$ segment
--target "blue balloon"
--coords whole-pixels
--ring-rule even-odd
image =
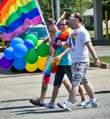
[[[18,43],[20,44],[15,45],[13,49],[13,51],[14,55],[18,58],[23,58],[27,53],[27,48],[24,44]]]
[[[15,58],[13,62],[13,64],[16,69],[21,70],[25,68],[26,64],[26,62],[24,58]]]
[[[12,39],[11,43],[11,47],[14,47],[16,44],[21,43],[23,44],[24,42],[22,38],[16,37]]]
[[[13,53],[13,48],[11,47],[9,47],[4,50],[4,54],[5,58],[9,59],[10,60],[15,58],[15,55]]]
[[[28,39],[24,41],[24,45],[28,48],[26,49],[30,49],[34,48],[34,44],[32,40]]]

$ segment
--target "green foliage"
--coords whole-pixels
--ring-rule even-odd
[[[107,1],[102,1],[102,15],[103,13],[102,17],[103,15],[103,20],[105,20],[105,11],[109,12],[108,13],[108,21],[110,18],[110,13],[109,15],[110,11],[110,0],[105,0]]]
[[[85,28],[88,30],[94,30],[94,24],[89,24],[85,25]]]
[[[76,12],[77,12],[81,13],[82,11],[82,13],[86,11],[86,9],[87,9],[91,8],[92,4],[92,2],[88,0],[81,0],[81,3],[80,0],[70,0],[72,1],[68,0],[64,1],[65,0],[60,0],[60,15],[62,15],[65,10],[66,12],[66,18],[68,19],[71,13]],[[42,14],[43,12],[44,19],[48,19],[48,15],[49,13],[51,18],[52,16],[52,7],[51,0],[38,0],[41,8]],[[56,0],[53,0],[54,14],[55,17],[56,15]],[[49,9],[48,7],[49,4]]]

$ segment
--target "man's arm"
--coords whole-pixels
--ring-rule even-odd
[[[58,40],[57,43],[57,45],[59,45],[64,48],[70,48],[70,46],[67,42],[63,42],[60,40]]]
[[[42,43],[48,43],[49,42],[49,38],[48,36],[45,40],[44,39]]]
[[[70,51],[70,48],[67,48],[66,50],[56,57],[55,58],[56,61],[58,61],[65,55]]]
[[[94,59],[94,62],[95,66],[101,67],[99,66],[101,66],[101,62],[100,61],[97,57],[97,55],[91,41],[86,42],[85,44],[88,48],[91,54]]]

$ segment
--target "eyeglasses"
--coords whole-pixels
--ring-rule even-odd
[[[75,19],[77,18],[69,18],[69,20]]]
[[[67,24],[59,24],[60,27],[61,25],[64,26]]]

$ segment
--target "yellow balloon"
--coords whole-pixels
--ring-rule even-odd
[[[37,46],[43,42],[44,41],[40,39],[39,41],[38,39],[38,43]]]
[[[37,63],[31,64],[27,63],[25,69],[30,72],[34,72],[38,67],[37,68]]]
[[[40,57],[39,55],[37,63],[37,67],[42,71],[44,70],[46,63],[46,59],[48,58],[44,57]]]

